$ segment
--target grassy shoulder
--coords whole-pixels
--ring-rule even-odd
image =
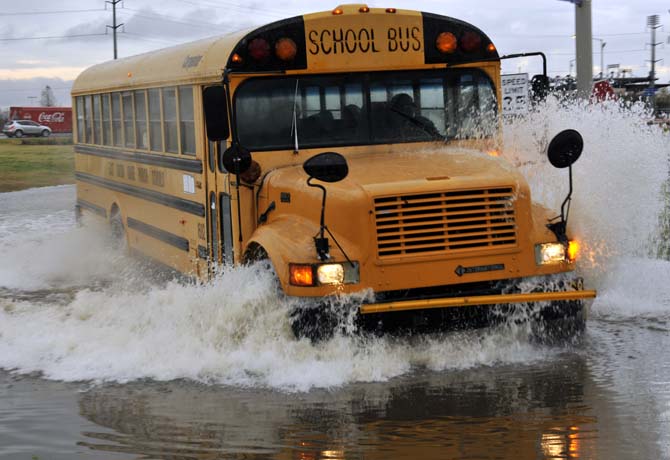
[[[15,191],[35,187],[69,184],[74,183],[74,155],[73,146],[69,138],[53,138],[47,139],[0,139],[0,192]]]

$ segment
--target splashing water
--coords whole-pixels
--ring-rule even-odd
[[[670,178],[668,168],[670,136],[657,127],[646,125],[650,115],[642,104],[629,105],[615,101],[592,104],[586,101],[567,104],[562,99],[550,98],[525,118],[506,123],[504,130],[505,156],[523,171],[531,187],[533,199],[560,213],[560,206],[568,191],[568,171],[553,169],[546,157],[546,149],[552,137],[565,128],[577,129],[584,137],[584,152],[573,168],[574,189],[569,221],[570,234],[581,242],[580,274],[586,278],[587,284],[599,290],[599,296],[593,306],[593,312],[628,314],[669,312],[670,287],[667,282],[658,282],[670,276],[670,263],[652,259],[665,236],[660,233],[659,219],[665,212],[664,186]]]
[[[0,367],[21,372],[39,372],[49,378],[66,380],[127,381],[144,378],[167,380],[183,378],[210,383],[272,387],[293,390],[335,386],[353,382],[384,381],[419,368],[446,370],[507,363],[531,363],[561,351],[530,344],[525,333],[509,326],[408,339],[385,337],[338,336],[316,345],[293,337],[288,317],[293,301],[277,295],[272,273],[255,266],[223,270],[216,279],[203,285],[147,278],[141,265],[107,249],[98,228],[75,229],[70,210],[75,197],[72,186],[0,195],[0,257],[7,262],[0,267]],[[593,309],[600,314],[670,311],[670,289],[660,282],[670,270],[668,262],[647,259],[654,243],[663,202],[660,191],[667,176],[667,136],[646,126],[642,109],[636,106],[626,109],[616,104],[567,106],[551,100],[525,118],[505,123],[505,156],[523,170],[531,184],[534,198],[557,212],[568,188],[567,173],[551,168],[543,154],[549,139],[563,128],[577,128],[585,138],[585,152],[574,168],[575,191],[570,223],[588,255],[583,273],[601,294]]]

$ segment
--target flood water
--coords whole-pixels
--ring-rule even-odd
[[[655,257],[664,240],[659,220],[665,205],[661,190],[668,177],[669,138],[657,129],[647,127],[641,111],[610,106],[565,107],[557,105],[505,126],[506,156],[526,173],[536,198],[557,209],[568,190],[565,171],[553,171],[539,153],[550,137],[563,128],[576,127],[584,134],[586,149],[575,168],[575,188],[571,222],[583,245],[582,275],[600,294],[593,304],[585,336],[574,344],[542,345],[528,336],[526,329],[512,326],[411,338],[339,336],[318,345],[293,339],[286,315],[289,305],[275,295],[270,274],[253,267],[229,269],[207,285],[189,285],[150,273],[152,268],[107,248],[102,228],[74,226],[74,186],[62,186],[0,194],[0,458],[5,459],[359,459],[417,458],[516,459],[670,459],[670,262]]]

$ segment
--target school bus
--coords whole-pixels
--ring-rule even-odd
[[[489,37],[475,26],[453,18],[421,12],[356,4],[282,20],[256,28],[100,64],[85,70],[74,82],[72,93],[75,114],[77,211],[109,222],[112,232],[132,250],[184,273],[207,279],[216,264],[238,264],[263,259],[271,263],[284,294],[318,300],[297,314],[296,331],[326,328],[324,300],[339,294],[368,292],[356,314],[375,328],[384,323],[408,326],[445,325],[447,315],[457,311],[487,316],[490,306],[543,303],[554,317],[583,317],[583,301],[596,295],[573,276],[579,246],[568,237],[567,214],[573,184],[559,214],[532,201],[529,186],[520,173],[500,155],[501,58]],[[575,131],[555,137],[549,158],[557,167],[570,167],[581,151],[581,138]],[[549,282],[541,292],[522,292],[518,283],[532,277]]]

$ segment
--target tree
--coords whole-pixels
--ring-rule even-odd
[[[40,100],[41,106],[46,107],[52,107],[56,105],[56,99],[53,93],[52,88],[47,84],[42,91]]]

